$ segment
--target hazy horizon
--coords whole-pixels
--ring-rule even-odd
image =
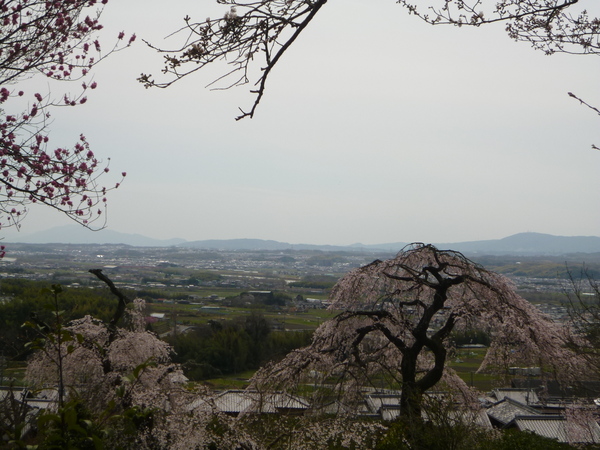
[[[578,235],[574,236],[555,235],[531,231],[527,231],[498,237],[489,239],[469,239],[462,241],[410,241],[403,239],[399,239],[394,241],[368,242],[370,243],[356,241],[342,244],[333,244],[325,242],[297,242],[281,241],[276,239],[264,238],[258,238],[250,236],[241,236],[236,238],[216,239],[199,237],[192,239],[186,239],[176,236],[172,236],[165,238],[155,238],[142,232],[126,233],[114,230],[107,230],[91,231],[75,224],[53,227],[28,234],[20,233],[13,239],[9,240],[5,240],[5,243],[42,243],[59,242],[55,241],[43,242],[39,240],[43,237],[61,232],[66,236],[71,236],[74,240],[78,240],[85,236],[91,239],[96,233],[100,233],[105,237],[113,234],[131,236],[136,236],[159,241],[173,241],[180,240],[184,242],[207,241],[216,241],[255,240],[274,241],[294,245],[320,245],[345,246],[360,245],[371,246],[395,244],[406,244],[414,242],[421,242],[437,244],[458,244],[462,243],[500,240],[518,235],[531,234],[567,238],[600,238],[600,236],[582,236]]]
[[[165,90],[143,88],[135,79],[144,71],[160,76],[161,56],[144,46],[142,38],[160,46],[177,47],[179,40],[162,38],[184,25],[184,15],[197,19],[222,16],[228,5],[182,0],[166,7],[156,0],[109,1],[103,17],[102,43],[108,48],[117,32],[138,33],[134,47],[114,55],[98,66],[92,78],[99,84],[84,106],[54,109],[50,145],[72,145],[83,132],[100,159],[111,158],[111,174],[101,183],[113,184],[123,170],[129,174],[119,189],[109,193],[108,229],[160,239],[180,238],[184,240],[253,238],[295,243],[343,245],[395,242],[458,242],[498,239],[528,230],[560,236],[600,236],[600,210],[598,206],[600,153],[590,145],[600,145],[599,116],[567,95],[570,90],[593,105],[600,105],[599,58],[558,54],[551,57],[509,39],[502,24],[473,29],[426,25],[392,1],[330,0],[273,71],[255,118],[235,122],[239,107],[249,107],[251,86],[216,92],[205,89],[217,72],[198,73]],[[7,242],[41,230],[72,223],[58,212],[33,205],[19,232],[5,228],[0,233]],[[54,91],[59,95],[70,86],[62,84]],[[46,79],[26,81],[47,86]]]

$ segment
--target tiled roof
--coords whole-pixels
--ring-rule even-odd
[[[367,405],[369,409],[372,413],[378,413],[382,408],[397,407],[399,408],[401,395],[399,394],[384,394],[372,393],[374,394],[369,394],[365,397]]]
[[[535,391],[531,389],[514,389],[502,388],[500,389],[494,389],[492,393],[498,401],[509,398],[518,402],[525,405],[530,405],[539,403],[539,399]]]
[[[516,416],[512,423],[517,428],[522,431],[529,431],[545,437],[556,439],[560,442],[575,443],[600,443],[600,428],[597,423],[591,420],[585,424],[580,424],[566,421],[566,418],[558,416],[543,416],[538,415],[534,416]]]
[[[509,397],[506,397],[502,400],[501,400],[490,407],[486,410],[488,417],[503,426],[511,422],[516,416],[533,415],[537,415],[538,411],[528,406],[516,401]]]
[[[308,403],[304,400],[298,397],[285,393],[261,393],[256,391],[230,390],[222,393],[210,400],[202,400],[192,403],[189,409],[216,409],[222,412],[230,414],[238,414],[246,412],[254,412],[271,413],[294,410],[301,411],[308,408]]]

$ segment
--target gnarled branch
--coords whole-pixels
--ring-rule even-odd
[[[126,308],[126,305],[132,301],[132,300],[122,293],[107,276],[103,274],[101,269],[90,269],[89,272],[94,275],[108,286],[112,294],[118,298],[118,305],[116,310],[108,325],[109,330],[111,334],[111,341],[116,329],[117,322],[122,318]]]

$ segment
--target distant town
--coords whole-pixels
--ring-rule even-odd
[[[314,297],[320,300],[311,305],[326,306],[327,290],[343,275],[353,269],[369,263],[376,259],[390,258],[395,253],[359,250],[355,251],[287,250],[219,250],[177,246],[165,247],[137,247],[121,244],[11,244],[9,253],[0,262],[0,284],[2,279],[25,279],[60,284],[68,287],[91,286],[101,284],[87,270],[100,268],[120,287],[141,294],[155,293],[154,297],[176,299],[180,301],[213,301],[218,298],[237,295],[249,291],[276,291],[288,293],[290,298]],[[560,301],[568,285],[568,269],[577,277],[583,267],[594,273],[600,272],[600,254],[572,254],[557,256],[472,256],[473,260],[510,278],[515,284],[519,292],[555,319],[562,320],[567,312]]]

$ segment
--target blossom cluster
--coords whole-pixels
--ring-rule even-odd
[[[56,0],[51,2],[38,0],[5,0],[0,3],[0,27],[3,38],[0,45],[0,85],[13,84],[24,76],[30,75],[34,70],[40,71],[48,77],[59,80],[77,78],[87,75],[89,71],[97,62],[108,54],[102,55],[100,41],[93,35],[104,27],[98,22],[104,6],[109,0]],[[117,37],[120,42],[125,36],[123,32]],[[127,45],[131,44],[136,38],[132,35]]]
[[[326,0],[309,1],[305,0],[262,0],[258,1],[236,0],[225,0],[219,3],[228,4],[229,8],[220,19],[207,19],[194,23],[189,16],[185,18],[185,26],[170,36],[182,36],[181,45],[173,49],[163,49],[148,45],[164,55],[164,65],[163,74],[167,76],[166,81],[158,81],[150,74],[142,74],[138,80],[146,87],[158,87],[165,88],[177,81],[213,63],[223,62],[226,67],[224,73],[207,85],[219,90],[247,84],[256,85],[256,90],[251,91],[255,96],[255,100],[250,110],[241,114],[236,120],[246,117],[252,117],[264,92],[265,84],[271,70],[295,38],[309,23],[321,7],[325,6]],[[257,61],[262,61],[263,67],[255,68]]]
[[[125,411],[152,411],[152,425],[134,430],[135,448],[162,448],[187,449],[217,441],[219,448],[239,448],[239,442],[252,442],[250,438],[234,419],[213,410],[192,410],[188,407],[201,396],[210,404],[210,394],[204,389],[193,389],[185,385],[187,381],[180,367],[171,361],[172,347],[153,333],[146,331],[144,317],[144,300],[136,299],[126,315],[125,326],[114,329],[100,321],[89,316],[73,321],[63,328],[63,335],[69,334],[72,338],[60,341],[46,337],[44,346],[38,349],[28,361],[26,378],[32,387],[53,389],[63,384],[68,397],[77,399],[97,417],[111,417],[115,424]],[[109,448],[130,448],[121,441],[127,437],[113,433],[107,433],[104,444]],[[242,448],[256,448],[252,445]],[[62,373],[62,383],[58,381]]]
[[[61,343],[63,383],[71,392],[75,392],[97,411],[100,411],[110,403],[119,399],[122,403],[150,408],[167,408],[173,385],[185,380],[179,368],[171,362],[172,348],[154,334],[135,327],[140,322],[139,317],[143,319],[141,307],[131,312],[132,329],[120,328],[113,335],[104,323],[89,316],[73,321],[64,329],[75,338]],[[55,362],[60,358],[58,344],[52,345],[52,340],[46,340],[47,344],[42,351],[37,351],[28,363],[26,376],[31,384],[38,387],[58,385],[58,373]]]
[[[107,0],[56,0],[51,2],[38,0],[0,0],[0,125],[0,227],[18,224],[27,211],[27,205],[34,203],[44,204],[62,212],[78,222],[88,226],[102,214],[106,203],[106,192],[117,187],[122,180],[110,186],[98,185],[99,176],[109,171],[108,162],[103,163],[96,157],[84,135],[80,136],[72,148],[51,148],[48,127],[51,106],[61,105],[75,106],[87,103],[87,92],[97,87],[96,81],[82,83],[79,95],[62,95],[60,102],[50,95],[38,92],[27,94],[17,86],[20,81],[37,73],[55,80],[76,80],[88,75],[93,66],[110,54],[128,46],[136,39],[134,34],[125,44],[123,32],[119,34],[116,44],[108,52],[102,53],[100,41],[93,35],[103,28],[98,19]]]
[[[449,24],[459,26],[477,26],[502,21],[506,23],[506,31],[511,39],[528,42],[535,48],[549,54],[560,52],[580,54],[598,54],[600,50],[600,19],[589,14],[585,7],[579,7],[578,0],[567,0],[559,2],[542,0],[520,1],[510,0],[490,1],[474,0],[470,1],[460,0],[432,0],[422,3],[409,0],[401,0],[397,2],[406,7],[410,13],[432,24]]]

